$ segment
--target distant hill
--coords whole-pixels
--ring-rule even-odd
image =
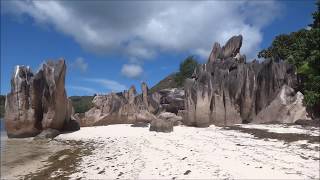
[[[87,111],[93,106],[92,101],[94,97],[95,96],[70,96],[72,97],[68,97],[71,99],[73,107],[74,107],[75,113],[83,113]]]
[[[171,74],[166,77],[158,83],[151,88],[150,91],[152,93],[153,93],[162,89],[171,88],[175,88],[179,87],[175,80],[177,73],[172,73],[174,74]]]
[[[4,95],[0,95],[0,118],[4,117],[5,107],[5,96]]]
[[[150,92],[153,93],[162,89],[170,88],[174,88],[183,87],[183,86],[185,79],[190,78],[192,75],[194,71],[194,69],[198,66],[198,62],[193,56],[189,56],[186,58],[180,63],[179,72],[170,74],[170,75],[166,77],[150,89]]]

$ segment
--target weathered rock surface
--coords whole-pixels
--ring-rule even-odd
[[[153,120],[150,124],[150,128],[149,129],[150,131],[163,132],[172,132],[173,130],[173,122],[170,120],[158,119]]]
[[[128,123],[130,124],[138,122],[150,122],[157,117],[153,114],[158,108],[158,104],[148,93],[148,87],[144,82],[142,85],[142,94],[138,95],[134,86],[133,86],[127,91],[119,93],[113,93],[106,95],[98,95],[94,97],[93,102],[94,107],[85,113],[84,117],[80,117],[78,115],[78,120],[81,126],[92,126],[114,124]]]
[[[217,60],[226,60],[231,58],[235,58],[237,60],[241,62],[245,62],[245,56],[240,55],[240,49],[242,45],[242,39],[243,39],[242,35],[238,35],[240,36],[234,36],[228,40],[226,44],[222,47],[221,47],[219,43],[215,42],[209,58],[208,62],[212,63],[216,61]]]
[[[15,72],[13,73],[11,81],[11,92],[7,95],[5,107],[5,120],[8,137],[27,137],[34,136],[40,133],[42,130],[51,128],[62,131],[64,124],[68,123],[73,110],[71,103],[67,98],[65,87],[65,81],[66,65],[64,60],[60,60],[55,62],[51,61],[44,63],[38,72],[35,75],[28,66],[16,66]]]
[[[42,85],[35,80],[33,84],[31,80],[35,78],[31,70],[28,66],[16,66],[15,72],[13,74],[11,80],[11,92],[7,95],[5,105],[5,127],[7,131],[8,137],[25,137],[34,136],[40,133],[41,129],[41,125],[42,113],[41,98],[38,97],[39,94],[37,86]]]
[[[185,83],[185,108],[183,122],[188,125],[194,126],[205,127],[211,124],[221,125],[225,126],[234,124],[251,122],[260,123],[268,121],[256,117],[260,112],[271,104],[280,92],[284,84],[290,87],[295,87],[296,77],[294,67],[284,62],[275,62],[271,60],[266,60],[261,63],[255,62],[249,63],[245,63],[245,56],[240,55],[240,50],[242,43],[242,36],[237,36],[230,39],[224,47],[220,49],[218,44],[215,45],[207,63],[199,66],[195,71],[192,79],[187,79]],[[271,114],[269,120],[276,119],[275,114]],[[288,120],[280,120],[283,122]]]
[[[64,124],[69,121],[71,115],[72,107],[71,102],[68,100],[65,89],[65,80],[66,66],[65,61],[59,61],[57,62],[49,61],[43,65],[41,70],[39,71],[43,73],[43,77],[45,81],[43,92],[42,100],[43,114],[42,125],[43,129],[51,128],[56,129],[62,129]]]
[[[173,125],[177,125],[181,124],[182,118],[181,116],[177,116],[176,114],[168,112],[164,112],[160,113],[157,117],[159,119],[160,119],[173,122]]]
[[[184,100],[185,94],[183,89],[174,88],[172,89],[163,89],[156,93],[158,93],[160,98],[159,102],[160,106],[160,111],[169,112],[177,114],[179,110],[183,110],[185,109],[184,104]]]
[[[240,36],[234,36],[230,38],[227,42],[222,48],[222,59],[226,59],[230,57],[235,57],[240,51],[240,49],[242,45],[242,39],[243,39],[242,35],[238,35]]]
[[[307,116],[306,107],[304,107],[303,102],[303,94],[299,92],[295,93],[293,89],[286,85],[284,85],[277,96],[270,104],[270,105],[265,108],[259,112],[255,118],[254,117],[253,123],[257,122],[258,123],[271,122],[294,123],[298,120],[301,119],[309,119]]]

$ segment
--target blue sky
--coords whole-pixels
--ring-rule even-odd
[[[44,60],[62,58],[66,59],[67,65],[66,87],[68,95],[91,95],[95,93],[107,93],[113,91],[120,91],[134,85],[140,90],[140,83],[145,80],[150,88],[170,73],[177,71],[181,61],[189,55],[195,55],[202,64],[209,55],[212,45],[216,41],[222,44],[233,35],[243,34],[244,38],[242,53],[246,54],[249,59],[253,59],[259,50],[268,46],[276,35],[283,33],[288,33],[305,27],[312,22],[311,14],[315,9],[315,1],[269,1],[205,1],[195,2],[191,1],[169,2],[155,1],[151,2],[143,1],[124,1],[120,2],[112,1],[68,1],[1,1],[1,95],[10,92],[10,78],[15,65],[30,65],[35,73]]]

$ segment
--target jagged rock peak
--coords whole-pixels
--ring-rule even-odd
[[[239,36],[234,36],[230,38],[227,42],[222,48],[222,54],[224,59],[231,57],[235,57],[239,52],[240,54],[240,49],[242,45],[242,39],[243,39],[242,35],[237,35]]]
[[[229,125],[246,122],[262,123],[261,117],[264,115],[257,116],[265,109],[277,98],[279,93],[284,85],[294,89],[296,81],[295,67],[285,62],[275,62],[270,60],[266,60],[261,63],[255,62],[249,63],[245,63],[245,56],[240,54],[240,50],[242,43],[242,35],[232,37],[220,50],[220,45],[216,42],[209,57],[208,63],[200,65],[195,69],[192,79],[185,80],[185,106],[184,123],[188,125],[197,126],[207,126],[211,124],[222,125]],[[275,113],[269,113],[270,117],[268,121],[271,119],[276,119]],[[284,109],[286,108],[274,105],[270,109],[280,108]],[[292,121],[297,120],[298,115],[294,115]],[[302,117],[306,112],[300,112]],[[269,110],[262,114],[268,114]],[[290,103],[285,106],[291,106]],[[290,96],[285,97],[290,98]]]
[[[142,93],[143,101],[146,107],[148,107],[148,92],[149,90],[147,84],[144,82],[142,82],[141,85],[141,89]]]
[[[133,85],[129,88],[128,93],[128,100],[130,104],[134,103],[134,100],[137,93],[136,89],[134,85]]]
[[[239,61],[245,61],[244,57],[241,56],[240,51],[242,44],[242,39],[243,39],[242,35],[237,35],[239,36],[234,36],[229,39],[223,47],[221,47],[219,43],[215,42],[213,46],[213,48],[210,54],[208,61],[208,63],[213,62],[214,62],[219,59],[220,60],[226,60],[232,58],[234,58],[238,60]]]
[[[67,98],[65,87],[65,79],[66,67],[65,60],[61,59],[57,61],[49,61],[43,64],[37,73],[33,74],[32,70],[27,66],[16,66],[16,67],[11,79],[11,92],[7,95],[5,107],[5,120],[7,133],[9,137],[25,137],[34,136],[41,132],[42,130],[51,128],[58,130],[62,130],[64,126],[69,122],[73,109],[71,103]]]

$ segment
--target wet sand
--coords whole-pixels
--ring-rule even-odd
[[[51,155],[60,150],[67,148],[68,147],[58,142],[53,141],[33,140],[33,138],[13,139],[8,139],[5,133],[1,133],[1,179],[16,179],[23,176],[42,168],[47,164],[47,160]]]

